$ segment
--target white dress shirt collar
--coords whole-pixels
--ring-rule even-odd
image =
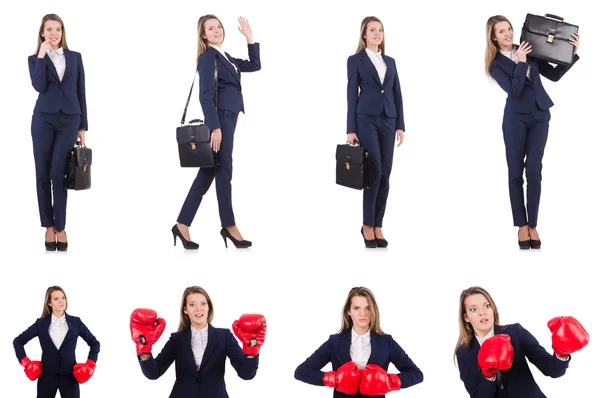
[[[64,313],[60,318],[55,316],[53,312],[51,315],[51,323],[53,323],[57,322],[61,324],[67,323],[66,322],[66,316]]]
[[[372,50],[368,48],[365,48],[366,51],[368,55],[371,55],[381,59],[383,59],[381,51],[375,52]]]
[[[483,337],[479,337],[476,333],[475,336],[480,346],[482,345],[484,341],[494,336],[494,329],[493,326],[489,333],[485,336]]]
[[[364,343],[365,342],[370,342],[370,332],[368,331],[364,334],[358,334],[352,327],[351,332],[351,343],[355,343],[357,339],[358,339],[362,337]]]
[[[214,48],[218,51],[225,57],[234,68],[236,71],[237,72],[238,70],[237,65],[231,61],[227,55],[226,54],[222,47],[214,45],[209,45]]]

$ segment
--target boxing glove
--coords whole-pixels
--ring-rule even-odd
[[[511,368],[514,356],[514,350],[510,342],[510,336],[503,334],[498,334],[484,341],[480,349],[478,356],[478,365],[484,376],[490,378],[494,376],[498,370],[505,371]]]
[[[133,311],[130,318],[130,329],[132,339],[136,344],[137,355],[147,354],[151,353],[152,346],[161,336],[166,326],[166,321],[162,318],[158,318],[156,311],[150,309],[138,308]]]
[[[395,374],[389,374],[384,369],[377,365],[373,364],[369,364],[362,370],[360,382],[360,394],[367,396],[381,396],[393,391],[399,390],[401,386],[401,382],[399,376]]]
[[[78,383],[82,384],[86,382],[91,378],[94,373],[96,366],[95,362],[89,359],[84,364],[77,363],[73,365],[73,375],[78,382]]]
[[[36,380],[43,372],[42,365],[41,361],[31,361],[28,357],[24,357],[19,363],[24,367],[24,371],[27,377],[32,381]]]
[[[244,354],[255,356],[259,354],[260,347],[264,344],[267,329],[266,320],[263,315],[257,314],[243,314],[239,319],[233,322],[232,327],[234,333],[242,343]],[[256,339],[257,344],[251,347],[252,339]]]
[[[561,357],[567,357],[568,355],[581,349],[587,345],[589,341],[589,336],[587,332],[579,322],[574,318],[570,316],[563,317],[561,316],[551,319],[547,324],[552,334],[552,348],[557,355]]]
[[[358,393],[361,377],[361,372],[356,363],[349,361],[334,371],[325,372],[323,379],[325,386],[336,389],[336,391],[349,395],[354,395]]]

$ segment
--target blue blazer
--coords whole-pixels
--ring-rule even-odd
[[[506,334],[510,336],[514,352],[513,366],[507,371],[501,371],[500,376],[493,382],[486,379],[478,368],[478,356],[480,345],[475,338],[470,346],[459,348],[456,355],[461,378],[471,398],[546,398],[535,381],[527,363],[526,358],[540,370],[544,375],[556,378],[564,375],[569,364],[571,357],[566,361],[562,361],[554,355],[548,353],[529,332],[518,323],[500,327],[494,326],[494,334]]]
[[[143,373],[148,379],[155,380],[162,376],[175,360],[176,381],[169,398],[228,398],[224,378],[226,357],[229,357],[231,364],[241,379],[250,380],[255,377],[258,366],[258,356],[253,358],[246,358],[237,341],[229,329],[215,328],[208,324],[208,340],[199,370],[197,370],[191,344],[191,331],[190,326],[181,332],[172,333],[169,340],[156,358],[152,356],[145,362],[138,357],[139,362]]]
[[[333,371],[350,361],[351,329],[338,334],[331,335],[329,339],[297,368],[294,375],[296,379],[317,386],[324,386],[323,378],[325,373],[321,370],[327,363],[331,362]],[[386,370],[391,362],[400,371],[401,389],[410,387],[423,381],[423,374],[399,345],[390,335],[385,334],[381,335],[371,332],[370,336],[371,348],[371,354],[367,364],[375,364]],[[349,396],[334,390],[333,397],[338,398]],[[355,397],[364,397],[359,392]]]
[[[387,66],[385,77],[382,85],[376,69],[365,50],[349,57],[347,63],[348,82],[347,89],[347,101],[348,105],[347,118],[347,133],[356,132],[356,114],[379,115],[384,112],[387,116],[396,118],[396,129],[405,130],[402,97],[395,60],[389,56],[383,55],[383,59]]]
[[[259,43],[248,44],[249,60],[238,59],[232,57],[226,52],[228,60],[216,49],[209,46],[205,52],[199,57],[198,64],[198,71],[200,83],[200,101],[206,124],[211,131],[221,127],[214,101],[214,58],[217,57],[218,86],[218,110],[227,110],[235,113],[244,112],[244,108],[241,85],[241,72],[250,72],[259,71],[261,68],[259,49]],[[233,67],[232,62],[237,65],[238,71]]]
[[[60,111],[69,115],[81,115],[81,119],[79,129],[88,129],[87,110],[85,90],[85,80],[84,71],[81,54],[77,52],[64,49],[64,54],[66,63],[66,67],[62,82],[60,80],[56,68],[47,53],[43,58],[38,58],[37,54],[29,56],[28,60],[30,75],[33,86],[39,95],[33,112],[48,113],[56,113]]]
[[[41,359],[44,375],[70,375],[73,371],[73,366],[76,362],[75,353],[78,337],[82,337],[90,348],[88,358],[96,363],[100,348],[100,343],[83,323],[80,318],[65,314],[68,330],[64,340],[59,349],[56,348],[49,334],[49,329],[51,322],[51,316],[40,318],[24,332],[14,339],[13,344],[17,358],[19,362],[26,356],[24,345],[32,339],[37,336],[41,345],[42,353]]]
[[[507,113],[530,113],[536,111],[536,103],[540,110],[547,110],[554,105],[544,88],[541,81],[540,74],[552,81],[558,81],[572,66],[580,57],[575,54],[573,63],[568,66],[560,65],[554,67],[545,61],[533,59],[528,59],[526,63],[522,62],[516,63],[498,51],[497,55],[490,65],[490,72],[493,78],[508,95],[504,111]],[[531,66],[530,79],[526,78],[528,67]]]

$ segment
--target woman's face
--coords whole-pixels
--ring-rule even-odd
[[[53,20],[49,20],[44,23],[44,27],[41,35],[44,39],[44,41],[49,42],[54,49],[61,43],[62,35],[62,28],[60,23]]]
[[[464,317],[465,321],[471,324],[476,334],[480,337],[484,337],[490,332],[494,325],[494,311],[490,302],[486,299],[484,295],[478,293],[469,296],[465,299],[464,304],[466,312],[465,312]]]
[[[354,328],[357,332],[361,331],[357,329],[363,329],[362,331],[365,331],[369,329],[371,318],[371,308],[366,297],[360,296],[356,296],[351,299],[351,304],[348,313],[352,320]]]
[[[205,38],[209,44],[216,45],[221,45],[224,39],[223,34],[223,29],[218,19],[208,19],[204,24],[204,34],[203,38]]]
[[[376,21],[372,21],[367,24],[365,36],[364,37],[366,41],[368,47],[378,46],[382,43],[384,36],[383,28],[382,24]]]
[[[192,325],[194,327],[197,329],[203,329],[207,324],[207,319],[209,312],[209,306],[207,301],[204,295],[196,293],[187,296],[186,305],[184,309],[184,313],[188,315]]]
[[[494,29],[494,35],[493,40],[497,41],[500,47],[504,49],[513,49],[513,44],[514,32],[509,22],[503,21],[504,22],[499,22],[495,24]]]
[[[50,303],[48,304],[51,308],[54,314],[62,314],[66,310],[67,302],[66,298],[63,292],[59,291],[53,291],[50,296]]]

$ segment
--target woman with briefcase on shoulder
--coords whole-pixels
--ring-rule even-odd
[[[233,58],[221,48],[226,33],[220,21],[215,15],[208,14],[201,17],[198,22],[198,72],[200,83],[200,101],[207,126],[211,132],[210,144],[212,149],[219,154],[219,165],[208,168],[200,168],[178,216],[177,223],[172,229],[174,243],[178,236],[185,249],[198,249],[199,245],[191,240],[189,229],[204,195],[215,179],[219,211],[222,227],[220,233],[226,245],[228,239],[238,248],[248,248],[253,244],[249,241],[244,240],[236,225],[232,208],[231,189],[233,140],[239,112],[244,112],[244,107],[240,80],[242,72],[253,72],[261,69],[259,43],[254,42],[251,28],[247,20],[242,17],[238,18],[239,30],[247,39],[249,60]],[[215,71],[218,75],[218,85],[214,87]],[[214,102],[213,91],[217,92],[217,103]]]
[[[505,16],[497,15],[489,18],[487,22],[487,43],[485,65],[485,72],[508,94],[505,107],[502,127],[506,150],[506,156],[509,173],[509,190],[514,226],[519,227],[518,242],[520,249],[540,249],[541,241],[537,230],[538,214],[541,191],[542,169],[542,160],[548,135],[549,123],[551,117],[549,109],[553,103],[543,87],[540,74],[552,81],[558,81],[578,59],[579,34],[571,35],[569,42],[573,47],[573,60],[571,64],[554,67],[545,60],[527,57],[532,50],[530,43],[524,42],[517,46],[513,44],[514,33],[512,25]],[[523,173],[524,169],[527,181],[527,204],[523,190]]]
[[[43,17],[39,31],[36,54],[28,57],[29,71],[33,87],[39,93],[33,113],[31,128],[35,163],[38,204],[42,228],[46,227],[45,246],[48,251],[66,251],[68,246],[65,229],[66,217],[67,191],[65,179],[69,151],[77,141],[83,146],[85,142],[85,134],[88,128],[84,70],[80,53],[68,49],[64,24],[60,17],[54,14],[48,14]]]
[[[358,48],[355,54],[348,58],[347,67],[348,75],[347,98],[348,105],[347,120],[347,143],[352,144],[357,142],[368,151],[370,189],[363,190],[363,225],[360,230],[367,248],[387,247],[388,243],[382,232],[382,224],[387,201],[394,149],[394,140],[397,140],[398,146],[402,144],[405,130],[401,90],[395,60],[385,54],[384,32],[382,23],[377,17],[369,16],[362,21]]]

